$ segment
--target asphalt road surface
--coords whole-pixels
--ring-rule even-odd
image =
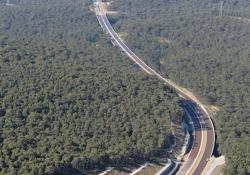
[[[118,35],[114,30],[107,17],[106,12],[102,5],[102,0],[97,0],[95,3],[95,10],[97,18],[104,32],[108,34],[111,38],[114,45],[118,47],[134,62],[139,65],[140,68],[148,74],[157,77],[162,81],[170,88],[176,91],[183,99],[183,106],[190,115],[193,123],[195,127],[194,134],[194,141],[191,149],[188,155],[188,159],[183,164],[180,169],[177,173],[179,175],[200,175],[204,173],[203,171],[209,159],[212,155],[214,146],[215,138],[215,134],[213,124],[209,115],[207,111],[201,102],[189,92],[186,90],[184,90],[178,86],[170,80],[163,77],[144,62],[128,48]]]

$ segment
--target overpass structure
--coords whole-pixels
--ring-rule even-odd
[[[183,107],[188,114],[191,118],[194,127],[193,136],[194,137],[193,141],[192,146],[187,156],[187,160],[181,165],[177,175],[203,175],[206,173],[205,170],[207,163],[212,156],[215,142],[215,133],[213,124],[210,116],[205,107],[192,93],[185,89],[179,86],[169,79],[165,78],[156,71],[149,66],[134,53],[122,40],[114,30],[108,19],[106,15],[106,9],[104,8],[102,0],[96,0],[94,3],[95,12],[98,20],[104,32],[108,34],[111,38],[112,44],[118,47],[135,63],[146,73],[151,76],[156,76],[160,80],[165,83],[165,85],[174,90],[179,96],[183,98]]]

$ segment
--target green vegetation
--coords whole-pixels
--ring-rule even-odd
[[[249,114],[250,102],[250,5],[248,0],[235,0],[225,1],[224,6],[223,16],[219,17],[219,9],[220,1],[200,0],[198,1],[194,0],[188,1],[184,0],[176,1],[154,0],[150,1],[140,0],[117,0],[111,5],[112,10],[119,11],[121,15],[115,16],[109,16],[117,32],[125,32],[129,34],[126,39],[127,44],[137,53],[143,57],[148,64],[156,68],[171,79],[177,82],[181,85],[190,89],[204,101],[209,104],[218,106],[220,110],[214,117],[218,139],[219,149],[222,154],[226,155],[226,166],[225,174],[236,175],[234,174],[245,175],[250,174],[250,118]]]
[[[182,111],[179,105],[179,99],[175,93],[168,89],[156,79],[148,77],[132,64],[127,58],[122,56],[112,45],[107,42],[107,38],[103,34],[93,13],[86,7],[82,8],[78,3],[67,3],[63,1],[58,4],[37,5],[33,4],[27,5],[29,1],[18,1],[19,5],[10,7],[0,6],[0,66],[0,174],[57,174],[88,174],[88,170],[99,169],[109,165],[120,165],[125,166],[131,163],[135,163],[141,160],[150,159],[167,149],[172,143],[170,122],[180,123],[182,119]]]

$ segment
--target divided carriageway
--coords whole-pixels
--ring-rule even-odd
[[[94,6],[97,18],[102,28],[111,38],[112,43],[116,46],[120,48],[123,52],[145,72],[151,76],[156,76],[160,80],[164,82],[168,87],[172,89],[177,93],[183,98],[183,107],[187,113],[191,116],[192,122],[194,126],[194,133],[193,131],[194,140],[190,152],[188,153],[186,161],[182,165],[176,175],[200,175],[205,174],[204,170],[208,162],[212,155],[214,147],[215,141],[215,133],[213,124],[211,119],[205,107],[192,93],[187,90],[180,87],[176,84],[170,80],[165,78],[156,71],[151,68],[134,53],[122,40],[114,30],[108,19],[106,15],[106,11],[103,7],[101,0],[95,1]]]

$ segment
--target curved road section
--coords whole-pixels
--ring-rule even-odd
[[[134,62],[139,65],[141,69],[151,76],[155,76],[165,83],[167,86],[177,92],[183,99],[183,107],[185,110],[191,117],[194,127],[193,135],[194,139],[191,150],[187,156],[187,160],[183,163],[180,169],[177,173],[179,175],[200,175],[205,174],[204,170],[206,166],[208,161],[212,156],[215,140],[215,136],[214,127],[211,119],[207,111],[202,103],[191,93],[185,89],[180,87],[170,80],[163,77],[144,62],[136,55],[131,51],[114,30],[107,17],[105,8],[104,8],[102,0],[96,0],[94,3],[95,12],[98,20],[102,28],[111,38],[112,43],[117,46]]]

